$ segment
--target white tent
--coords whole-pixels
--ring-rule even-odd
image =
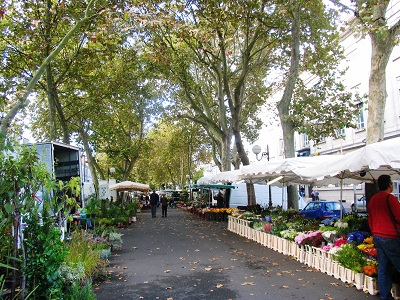
[[[242,168],[242,173],[241,177],[243,180],[255,183],[261,183],[279,186],[285,186],[293,184],[313,184],[318,179],[323,179],[324,170],[326,170],[326,166],[335,164],[342,159],[342,156],[336,155],[326,155],[324,156],[300,157],[288,158],[284,160],[271,162],[267,162],[260,164],[249,165]],[[318,177],[311,173],[315,170],[319,170]]]
[[[129,181],[124,181],[110,186],[110,190],[125,191],[139,191],[146,192],[150,190],[150,189],[149,185],[135,182]]]
[[[353,183],[366,182],[373,183],[380,175],[385,174],[390,175],[393,180],[400,180],[400,138],[395,138],[367,145],[364,147],[341,156],[335,163],[325,163],[319,167],[310,165],[306,168],[301,170],[297,170],[297,174],[315,183],[315,185],[323,185],[329,183],[339,183],[344,180],[347,183]],[[327,156],[320,156],[324,158]]]
[[[242,169],[242,179],[256,183],[272,181],[279,178],[273,184],[278,185],[282,184],[282,180],[286,184],[295,183],[293,184],[306,183],[316,185],[321,185],[341,183],[344,179],[348,183],[373,182],[382,174],[388,174],[395,180],[400,180],[400,137],[377,143],[371,144],[359,149],[343,155],[325,155],[309,157],[300,157],[290,158],[280,161],[244,166]]]
[[[236,182],[239,180],[240,180],[240,176],[242,173],[243,172],[239,169],[236,170],[228,171],[227,171],[219,173],[213,176],[212,175],[211,181],[215,183],[219,183]]]
[[[199,178],[196,183],[196,184],[200,185],[209,184],[211,183],[212,176],[204,176],[200,178]]]

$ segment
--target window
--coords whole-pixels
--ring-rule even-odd
[[[302,134],[302,139],[303,147],[305,147],[309,146],[309,138],[307,134]]]
[[[399,94],[398,92],[399,99],[400,97],[400,76],[398,76],[397,75],[396,80],[398,90]]]
[[[284,143],[283,139],[280,139],[279,142],[279,151],[280,155],[283,155],[284,153]]]
[[[345,137],[345,130],[344,128],[342,129],[336,129],[335,132],[337,138],[344,137]]]
[[[333,211],[340,211],[341,207],[340,203],[332,203],[333,205]]]
[[[359,111],[360,109],[359,114],[357,120],[357,129],[361,129],[360,130],[365,128],[365,123],[364,114],[365,112],[363,107],[363,103],[359,103],[358,105]]]

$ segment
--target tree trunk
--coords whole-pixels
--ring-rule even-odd
[[[387,94],[386,89],[386,67],[393,48],[394,43],[389,40],[383,40],[378,34],[380,33],[370,33],[372,47],[371,66],[371,71],[369,81],[369,94],[368,111],[367,134],[367,144],[378,142],[384,140],[384,117]]]
[[[49,63],[46,67],[46,73],[47,97],[49,108],[49,136],[50,140],[54,141],[57,140],[56,123],[56,111],[54,97],[55,90],[53,85],[53,81],[51,67]]]
[[[85,131],[84,130],[82,122],[81,121],[79,131],[82,144],[83,144],[84,150],[85,151],[88,162],[89,169],[92,176],[92,181],[94,185],[95,192],[96,198],[97,200],[99,197],[99,183],[95,166],[96,161],[94,157],[93,158],[92,153],[90,149],[87,135]]]
[[[295,157],[294,138],[294,125],[292,121],[288,120],[287,116],[289,116],[289,109],[291,102],[294,88],[298,77],[300,61],[300,9],[299,4],[295,4],[295,9],[293,13],[294,18],[292,23],[292,27],[291,31],[292,35],[292,44],[291,59],[287,82],[286,83],[283,95],[277,106],[281,123],[283,135],[285,158]],[[293,208],[298,210],[298,198],[296,186],[290,186],[287,188],[288,202],[288,208]]]

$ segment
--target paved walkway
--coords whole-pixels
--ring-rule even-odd
[[[152,218],[149,212],[138,213],[138,221],[126,229],[122,229],[124,243],[122,249],[114,253],[110,259],[111,264],[108,269],[111,275],[110,280],[94,287],[98,300],[158,299],[189,300],[204,299],[299,299],[314,300],[325,299],[371,299],[378,300],[378,296],[371,296],[330,276],[308,267],[284,255],[228,231],[226,223],[215,223],[202,220],[195,216],[179,209],[168,209],[168,218],[162,218],[160,207],[157,212],[157,218]]]

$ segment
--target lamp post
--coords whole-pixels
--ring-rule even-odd
[[[109,169],[108,167],[108,177],[107,181],[109,184],[109,181],[111,173],[115,173],[116,169],[114,167],[110,167]]]
[[[81,156],[81,162],[83,174],[83,178],[81,178],[82,186],[82,201],[84,201],[85,197],[85,191],[84,184],[86,181],[86,158],[84,153],[82,153]]]
[[[261,147],[258,145],[254,145],[252,148],[252,152],[256,155],[256,159],[259,161],[265,156],[267,157],[267,161],[269,161],[270,155],[269,150],[269,146],[267,143],[266,151],[264,152],[261,153],[261,151]],[[272,204],[271,186],[272,185],[268,185],[269,195],[269,207],[272,207],[273,203]],[[258,158],[258,154],[260,154],[260,152],[262,157]]]
[[[189,201],[192,201],[192,191],[191,178],[190,174],[187,174],[186,177],[189,187]]]
[[[261,151],[261,147],[258,145],[254,145],[252,148],[252,152],[256,155],[256,159],[259,161],[265,156],[266,156],[268,161],[269,161],[269,147],[267,144],[267,148],[266,152],[262,152],[262,154]],[[258,154],[260,154],[260,152],[262,157],[258,158]]]

